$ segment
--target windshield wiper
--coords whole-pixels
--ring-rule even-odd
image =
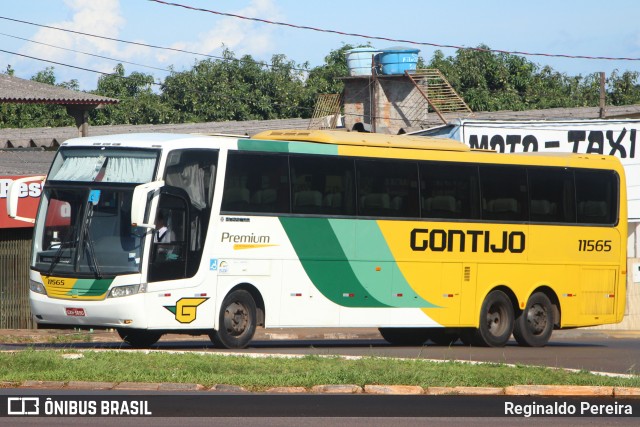
[[[93,203],[89,202],[87,209],[88,210],[83,230],[83,240],[87,247],[89,254],[88,254],[96,276],[99,280],[103,277],[100,270],[96,257],[95,253],[93,239],[92,241],[90,230],[90,226],[93,216]]]
[[[62,257],[65,246],[70,248],[75,240],[73,239],[69,239],[69,235],[70,236],[76,235],[75,234],[76,227],[74,226],[68,230],[64,237],[61,241],[54,255],[48,270],[47,272],[47,276],[51,276],[55,267],[60,261]]]

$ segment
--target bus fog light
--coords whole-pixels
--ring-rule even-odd
[[[43,284],[35,281],[34,280],[30,280],[30,290],[36,293],[38,293],[46,295],[46,290]]]
[[[146,290],[146,286],[142,286],[138,284],[132,285],[119,286],[112,288],[107,297],[113,298],[122,297],[133,295]]]

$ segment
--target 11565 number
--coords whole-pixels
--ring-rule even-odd
[[[581,239],[577,242],[579,242],[579,246],[578,250],[584,252],[607,252],[611,251],[611,240],[587,240]]]

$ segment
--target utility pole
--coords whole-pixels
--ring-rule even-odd
[[[375,67],[375,58],[372,54],[372,62],[371,67],[372,71],[372,75],[371,96],[370,95],[371,105],[370,109],[371,115],[371,133],[376,133],[377,127],[377,108],[378,82],[377,75]]]
[[[604,72],[600,72],[600,88],[599,111],[599,117],[600,119],[604,119],[606,115],[605,108],[606,99],[605,84],[605,74]]]

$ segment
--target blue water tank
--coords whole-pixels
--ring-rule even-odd
[[[347,65],[351,76],[363,76],[372,74],[372,59],[374,55],[380,52],[380,50],[373,48],[356,48],[347,51],[346,54]]]
[[[391,75],[404,74],[405,71],[415,71],[417,66],[419,49],[415,49],[403,47],[392,47],[394,48],[383,49],[379,54],[375,55],[375,59],[376,67],[379,73],[385,75]]]

